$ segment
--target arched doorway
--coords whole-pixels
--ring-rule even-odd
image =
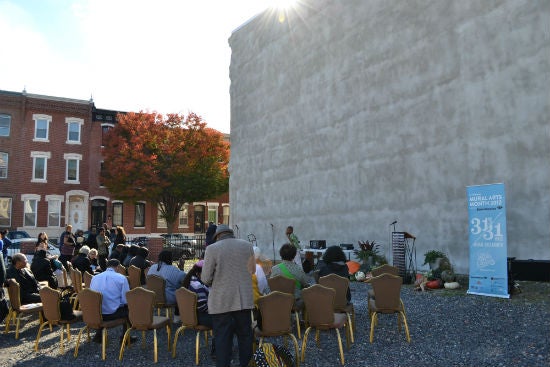
[[[106,222],[107,214],[107,201],[103,199],[93,199],[91,202],[91,224],[90,222],[91,227],[99,228],[102,224]]]

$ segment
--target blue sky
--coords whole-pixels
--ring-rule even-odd
[[[224,132],[229,132],[229,75],[230,51],[228,40],[233,30],[255,15],[273,4],[273,0],[76,0],[0,0],[0,89],[32,93],[87,100],[92,96],[97,107],[127,111],[147,110],[151,111],[185,113],[192,111],[202,116],[210,126]]]

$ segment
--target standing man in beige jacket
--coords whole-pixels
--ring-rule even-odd
[[[255,264],[252,244],[244,240],[235,238],[232,230],[226,225],[218,225],[214,237],[215,242],[206,248],[201,280],[211,287],[208,302],[208,310],[212,317],[216,349],[216,367],[230,367],[234,333],[237,335],[239,351],[239,362],[242,367],[247,366],[252,357],[253,333],[251,323],[251,312],[253,305],[252,275],[255,271]]]

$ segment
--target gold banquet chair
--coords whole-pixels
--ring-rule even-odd
[[[86,325],[82,328],[78,335],[74,353],[74,357],[77,358],[82,332],[87,331],[88,340],[90,339],[89,332],[90,329],[101,330],[102,334],[102,360],[106,360],[107,329],[126,324],[127,322],[127,318],[123,318],[107,321],[103,321],[102,316],[102,293],[87,288],[84,288],[78,295],[79,304],[82,311],[83,320]]]
[[[261,329],[257,327],[255,329],[256,336],[260,338],[258,347],[262,346],[264,338],[269,337],[290,336],[294,344],[296,362],[296,366],[299,366],[299,347],[298,342],[292,331],[292,326],[291,315],[294,302],[294,295],[277,291],[273,291],[267,295],[259,297],[258,302],[258,306],[261,316],[262,325]]]
[[[285,293],[290,294],[294,297],[296,285],[296,282],[292,279],[290,279],[280,275],[278,275],[267,279],[269,289],[272,291],[277,291]],[[301,310],[296,304],[296,302],[293,303],[292,313],[294,314],[295,318],[298,339],[301,339],[301,332],[299,314]]]
[[[39,343],[42,331],[45,326],[49,326],[51,331],[54,326],[60,326],[60,354],[64,354],[64,339],[65,327],[67,334],[67,341],[70,341],[71,336],[70,331],[70,325],[82,320],[82,311],[73,311],[74,318],[70,320],[62,320],[60,307],[61,297],[61,292],[48,287],[40,288],[40,296],[42,300],[43,308],[43,313],[46,320],[40,326],[38,331],[34,349],[38,351],[39,347]]]
[[[341,339],[339,329],[343,327],[345,328],[347,346],[349,349],[349,332],[347,327],[347,318],[345,314],[341,313],[334,313],[334,302],[336,295],[336,290],[317,284],[303,290],[302,295],[305,305],[305,309],[307,317],[308,327],[305,332],[302,342],[301,359],[304,363],[308,336],[311,331],[315,328],[317,345],[319,346],[319,332],[331,330],[335,329],[337,335],[340,358],[343,366],[345,362],[343,348]]]
[[[154,292],[155,294],[155,308],[157,308],[157,315],[161,316],[160,315],[160,309],[166,309],[166,316],[172,319],[172,308],[176,305],[174,304],[166,302],[165,289],[166,284],[165,279],[159,276],[155,275],[148,275],[146,278],[146,288]]]
[[[8,279],[8,291],[10,302],[10,306],[5,323],[5,335],[9,332],[10,325],[12,321],[14,322],[16,327],[15,334],[15,339],[19,339],[20,319],[22,315],[28,315],[38,313],[40,322],[41,325],[43,321],[42,312],[43,308],[42,303],[37,303],[25,305],[21,305],[20,296],[20,287],[18,282],[14,279]]]
[[[377,298],[369,300],[369,307],[372,313],[371,319],[370,338],[370,343],[373,343],[374,333],[374,329],[377,324],[378,316],[379,313],[386,314],[392,314],[396,313],[398,318],[398,330],[401,331],[401,321],[404,323],[406,338],[410,344],[410,337],[408,325],[403,302],[401,301],[400,294],[402,283],[403,282],[401,277],[385,273],[371,279],[371,282]]]
[[[212,329],[207,326],[198,324],[196,307],[197,309],[197,294],[182,287],[176,290],[175,294],[182,324],[175,332],[174,340],[172,350],[172,357],[176,358],[176,348],[179,334],[184,333],[186,329],[196,330],[195,353],[195,362],[197,366],[199,363],[199,359],[200,337],[201,331],[204,332],[206,347],[208,344],[208,332]]]
[[[128,270],[128,277],[130,289],[133,289],[137,287],[141,286],[141,269],[133,265],[130,265],[127,270]]]
[[[122,361],[124,353],[125,346],[130,339],[130,335],[132,330],[142,331],[142,347],[144,347],[145,337],[145,332],[149,330],[153,330],[154,363],[158,362],[157,334],[157,330],[166,326],[167,336],[168,351],[170,351],[171,321],[168,317],[158,316],[154,316],[155,296],[155,292],[139,287],[127,292],[126,295],[129,312],[129,319],[131,327],[125,332],[119,355],[119,360]]]
[[[329,274],[319,278],[319,284],[335,290],[336,294],[334,305],[334,313],[345,313],[348,319],[348,324],[351,342],[354,343],[355,312],[353,304],[347,302],[347,295],[349,287],[349,279],[335,274]]]

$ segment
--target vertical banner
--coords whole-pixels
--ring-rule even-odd
[[[503,183],[486,185],[472,186],[467,187],[467,194],[469,218],[470,271],[468,294],[473,294],[498,297],[509,298],[508,287],[508,275],[506,221],[505,189]]]

